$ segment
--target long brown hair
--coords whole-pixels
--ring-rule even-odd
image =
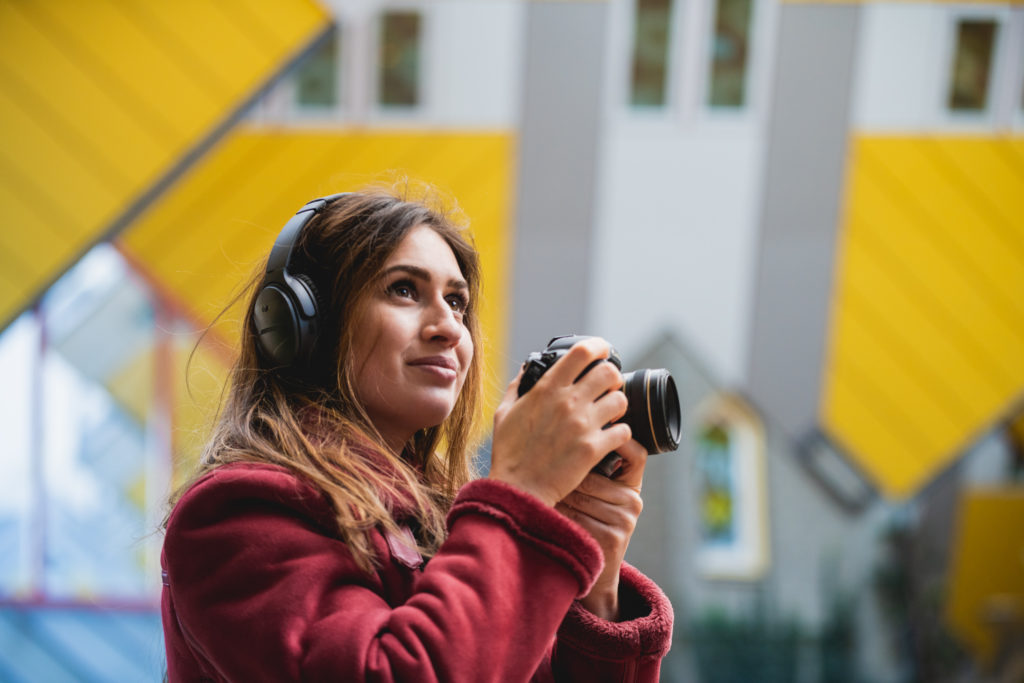
[[[330,204],[303,229],[295,249],[302,270],[316,282],[324,305],[312,371],[299,375],[273,367],[260,355],[251,314],[258,286],[250,293],[238,358],[229,375],[227,392],[211,437],[192,478],[171,497],[174,502],[198,478],[220,465],[233,462],[259,462],[285,467],[321,491],[334,508],[339,532],[358,564],[369,572],[376,562],[367,533],[375,527],[397,532],[396,513],[410,515],[417,520],[419,551],[431,555],[445,538],[444,516],[459,488],[471,478],[471,451],[479,418],[482,381],[481,354],[475,351],[462,390],[449,417],[440,425],[418,431],[402,454],[391,453],[358,399],[354,384],[356,370],[350,349],[358,330],[351,324],[367,300],[386,261],[413,227],[426,224],[448,242],[470,290],[470,307],[463,319],[477,348],[481,332],[474,306],[481,288],[478,254],[451,211],[442,208],[435,196],[414,201],[392,191],[372,190],[344,195]]]

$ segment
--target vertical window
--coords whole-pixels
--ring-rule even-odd
[[[746,102],[746,76],[748,63],[752,9],[752,0],[717,0],[714,35],[711,46],[711,62],[708,95],[708,104],[713,107],[743,107]]]
[[[666,102],[667,69],[670,34],[671,0],[636,0],[636,8],[633,41],[631,91],[631,104],[635,106],[663,106]]]
[[[338,88],[338,79],[339,33],[334,31],[317,45],[312,52],[305,57],[297,68],[295,76],[295,93],[297,105],[304,107],[334,107],[339,103]]]
[[[980,112],[987,108],[989,96],[989,88],[997,29],[995,20],[971,20],[958,21],[956,36],[956,43],[950,78],[948,101],[948,108],[953,111]]]
[[[735,508],[735,486],[729,433],[719,424],[707,425],[699,435],[697,447],[697,463],[700,485],[700,525],[702,542],[707,545],[726,545],[735,541],[736,531]]]
[[[695,559],[698,570],[708,579],[755,580],[766,570],[768,562],[768,528],[765,484],[764,433],[760,418],[740,397],[724,394],[709,398],[696,412],[697,421],[696,442],[697,495],[699,504],[700,538]]]
[[[46,559],[43,586],[46,596],[68,600],[94,595],[124,599],[147,597],[155,567],[149,565],[144,540],[150,533],[148,507],[160,505],[158,500],[147,500],[147,480],[153,469],[152,459],[162,455],[147,444],[154,403],[155,315],[149,293],[130,274],[127,265],[111,246],[97,247],[57,282],[43,298],[42,313],[46,342],[42,358],[42,451],[46,530],[44,535]]]
[[[383,106],[409,107],[418,105],[420,100],[420,75],[422,19],[419,13],[411,11],[384,12],[381,18],[380,27],[378,61],[379,65],[378,78],[378,103]]]

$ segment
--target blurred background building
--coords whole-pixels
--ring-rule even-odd
[[[467,216],[485,263],[484,316],[493,402],[526,353],[567,332],[602,334],[617,346],[629,367],[668,367],[680,386],[686,434],[678,454],[653,456],[645,487],[646,511],[627,558],[659,581],[676,605],[676,639],[662,678],[673,681],[1024,681],[1024,41],[1024,6],[1014,2],[778,2],[771,0],[296,0],[156,3],[2,0],[0,9],[0,375],[5,379],[0,422],[7,442],[0,463],[0,681],[160,680],[164,651],[158,614],[160,525],[168,492],[191,468],[216,406],[240,316],[232,301],[255,273],[284,221],[308,198],[382,181],[432,184]]]

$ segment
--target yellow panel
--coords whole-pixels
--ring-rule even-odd
[[[898,305],[883,313],[860,292],[856,291],[858,282],[850,282],[851,296],[848,305],[852,324],[846,329],[847,341],[859,364],[864,367],[862,382],[868,383],[875,400],[889,408],[891,412],[898,412],[902,428],[913,432],[917,448],[934,452],[955,435],[948,422],[956,416],[947,399],[948,390],[945,385],[937,383],[921,364],[912,362],[913,342],[900,337],[891,327],[895,324],[914,324],[915,320],[895,322],[901,313],[911,313],[913,309],[908,306]],[[907,400],[913,401],[913,410],[905,410]]]
[[[949,596],[946,605],[946,618],[959,638],[981,659],[990,665],[997,652],[999,628],[1010,634],[1014,618],[1018,629],[1024,617],[1024,487],[969,490],[963,496],[959,505],[956,537],[951,564]]]
[[[17,75],[9,81],[9,93],[27,114],[35,117],[69,154],[81,160],[107,189],[117,194],[129,192],[138,181],[131,173],[133,169],[146,168],[159,147],[154,135],[145,129],[145,122],[122,103],[118,90],[109,88],[103,80],[95,77],[97,70],[85,54],[66,44],[38,10],[41,5],[30,3],[1,4],[0,25],[4,25],[4,37],[11,36],[12,42],[2,54],[5,67],[14,70]],[[33,61],[28,65],[18,59],[18,54],[33,54]],[[65,195],[55,199],[70,206],[74,201]],[[114,145],[118,147],[117,154],[111,153]]]
[[[923,147],[937,159],[942,159],[947,167],[955,170],[958,180],[967,184],[967,190],[979,199],[971,207],[986,215],[990,223],[1004,226],[1008,230],[1012,228],[1021,229],[1024,212],[1024,193],[1019,192],[1024,181],[1024,159],[1014,152],[1013,142],[1004,139],[986,140],[936,138]],[[1015,258],[1024,260],[1024,245],[1018,236],[1016,240],[1006,242],[1006,246],[1014,249]]]
[[[820,411],[823,423],[886,494],[897,498],[913,494],[1024,394],[1024,214],[1024,160],[1020,138],[990,137],[959,138],[859,136],[851,140],[845,208],[837,260],[837,275]]]
[[[472,234],[481,255],[485,275],[481,314],[488,350],[489,394],[495,401],[500,394],[497,377],[506,367],[507,262],[510,257],[515,140],[507,133],[355,131],[292,131],[239,127],[121,236],[124,248],[202,325],[209,325],[251,274],[257,273],[282,225],[304,202],[316,196],[351,189],[404,176],[415,182],[427,182],[455,201],[470,221]],[[214,327],[217,335],[233,344],[242,315],[237,305]]]
[[[27,271],[12,285],[9,278],[0,278],[0,326],[12,319],[89,246],[118,225],[118,220],[196,150],[254,94],[328,27],[329,15],[313,0],[270,0],[258,3],[229,0],[220,4],[194,0],[158,4],[143,0],[48,1],[6,0],[0,3],[0,126],[5,142],[0,151],[0,178],[14,200],[0,202],[0,224],[18,228],[0,231],[0,251],[11,254],[41,254],[40,244],[57,235],[58,241],[45,246],[46,257],[23,262]],[[8,259],[21,265],[21,255]]]
[[[857,216],[889,216],[889,224],[867,218],[858,224],[858,245],[871,250],[872,258],[864,262],[867,268],[875,268],[879,271],[863,277],[894,282],[897,299],[880,298],[879,304],[890,309],[908,301],[897,314],[897,321],[907,315],[916,317],[915,323],[900,326],[900,335],[916,338],[916,355],[927,355],[937,346],[952,345],[958,352],[958,358],[950,358],[934,364],[956,393],[961,393],[965,385],[977,384],[973,376],[980,373],[978,380],[1006,391],[1007,374],[1020,367],[1012,355],[1014,344],[1024,343],[1014,301],[984,284],[993,284],[996,290],[1002,289],[1002,282],[992,283],[990,274],[972,263],[982,241],[976,236],[963,250],[950,246],[942,233],[944,217],[961,206],[955,202],[944,212],[923,213],[892,188],[893,180],[879,173],[864,178],[859,188],[859,205],[850,210],[854,221]],[[899,230],[892,227],[910,224],[927,225],[925,230]],[[877,167],[865,154],[861,159],[865,169],[872,171]],[[1003,271],[1010,275],[1010,281],[1019,280],[1012,264]],[[955,194],[955,188],[935,185],[935,190]],[[914,168],[917,178],[931,180],[927,174]],[[958,223],[950,230],[962,232],[967,223]]]
[[[974,290],[959,283],[944,288],[944,293],[957,293],[976,300],[985,308],[1018,315],[1019,319],[1007,321],[1008,329],[1024,339],[1024,332],[1018,322],[1024,322],[1024,302],[1019,295],[1024,279],[1023,201],[1024,175],[1003,164],[995,156],[978,154],[989,150],[989,141],[929,141],[912,144],[895,140],[865,156],[871,161],[872,176],[892,182],[880,170],[895,157],[899,161],[902,177],[898,182],[895,194],[903,198],[920,220],[931,222],[932,230],[897,232],[918,244],[931,242],[935,249],[944,251],[947,259],[994,300],[973,298]],[[991,194],[991,188],[999,188],[999,193]],[[908,185],[906,178],[913,178],[913,185]],[[965,303],[962,299],[951,303],[955,305]],[[979,224],[986,227],[981,230],[974,229]],[[1010,278],[996,277],[1004,273]]]
[[[67,43],[74,46],[76,53],[83,53],[92,64],[91,70],[109,86],[115,88],[123,105],[143,114],[140,118],[145,125],[165,138],[165,142],[184,145],[190,136],[201,132],[193,127],[216,116],[221,105],[220,98],[202,91],[179,61],[164,59],[165,46],[153,38],[146,25],[133,22],[122,10],[128,5],[112,0],[93,0],[88,3],[64,3],[59,11],[54,11],[52,4],[42,4],[38,11],[46,13],[53,29]],[[73,41],[84,34],[104,35],[103,49]],[[132,59],[123,59],[126,54],[134,55]]]
[[[75,149],[53,134],[54,126],[14,100],[11,90],[0,89],[0,126],[5,131],[16,131],[16,134],[5,134],[4,144],[0,148],[0,171],[8,184],[27,202],[40,202],[46,211],[53,214],[54,224],[49,228],[72,236],[84,231],[74,229],[77,216],[84,214],[110,219],[117,203],[115,191],[89,162],[88,155],[76,154]],[[14,237],[17,233],[2,232],[0,238],[5,242]],[[76,178],[76,183],[54,182],[58,179]],[[0,213],[4,224],[9,224],[5,213]],[[29,224],[26,228],[35,229],[35,224]],[[4,212],[6,207],[0,206],[0,212]]]

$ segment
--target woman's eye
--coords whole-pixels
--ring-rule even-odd
[[[411,283],[402,281],[391,284],[388,289],[391,294],[401,298],[415,298],[415,288]]]
[[[468,308],[468,301],[463,295],[450,295],[447,299],[448,302],[453,311],[464,314]]]

